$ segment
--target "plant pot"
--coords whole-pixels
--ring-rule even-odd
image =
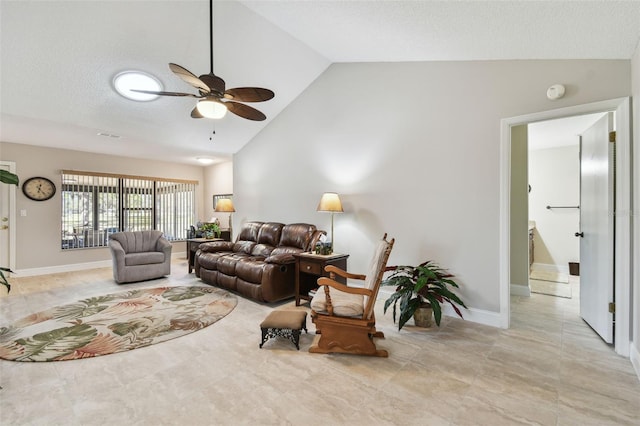
[[[413,316],[415,326],[419,327],[428,328],[433,325],[433,308],[429,305],[423,305],[416,310]]]

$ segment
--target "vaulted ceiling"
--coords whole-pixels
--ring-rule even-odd
[[[133,102],[122,97],[113,90],[112,78],[121,71],[135,69],[156,75],[167,91],[196,92],[168,69],[168,62],[178,63],[197,75],[209,73],[209,6],[207,0],[189,1],[25,1],[0,1],[0,141],[4,141],[195,164],[195,157],[229,158],[265,127],[333,62],[371,62],[536,59],[630,59],[640,39],[640,1],[484,1],[216,0],[214,10],[214,72],[226,80],[227,87],[256,86],[272,89],[277,95],[272,101],[253,105],[267,115],[267,121],[253,122],[229,114],[221,120],[192,119],[189,114],[196,101],[192,98],[163,97],[150,102]]]

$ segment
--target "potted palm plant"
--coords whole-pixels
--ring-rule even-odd
[[[5,170],[0,170],[0,182],[8,184],[12,184],[17,186],[19,182],[19,178],[16,174],[9,172]],[[13,272],[8,268],[4,267],[0,267],[0,284],[4,285],[7,289],[7,291],[10,291],[10,285],[4,273],[5,272]]]
[[[427,261],[417,266],[393,266],[386,269],[393,273],[382,281],[382,285],[395,286],[396,290],[384,303],[384,314],[392,304],[394,324],[397,318],[399,330],[403,327],[410,318],[414,317],[417,326],[428,327],[433,313],[436,324],[440,325],[442,313],[441,304],[445,302],[450,303],[458,316],[463,317],[461,312],[457,305],[467,308],[463,301],[451,291],[450,287],[459,288],[458,284],[452,279],[452,275],[432,261]],[[397,316],[398,305],[399,307],[399,318]]]

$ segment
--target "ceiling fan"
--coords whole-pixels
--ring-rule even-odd
[[[195,94],[178,92],[155,91],[131,89],[132,91],[163,96],[186,96],[200,99],[191,112],[191,118],[209,118],[216,119],[221,118],[226,114],[227,110],[243,118],[255,121],[262,121],[267,118],[261,111],[239,102],[260,102],[270,100],[275,96],[274,92],[268,89],[256,87],[243,87],[226,89],[224,80],[213,73],[213,0],[210,0],[210,73],[201,75],[198,77],[183,67],[173,63],[168,64],[171,71],[184,81],[198,89],[199,93]]]

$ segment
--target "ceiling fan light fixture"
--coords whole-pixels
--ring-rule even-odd
[[[221,119],[226,115],[227,109],[226,105],[214,98],[205,98],[198,101],[196,108],[203,117],[213,119]]]
[[[118,73],[113,80],[113,86],[117,93],[128,99],[136,101],[149,101],[157,99],[159,96],[155,94],[140,93],[132,91],[131,89],[137,89],[153,91],[161,91],[163,88],[159,80],[150,74],[141,71],[133,70],[129,70]]]

